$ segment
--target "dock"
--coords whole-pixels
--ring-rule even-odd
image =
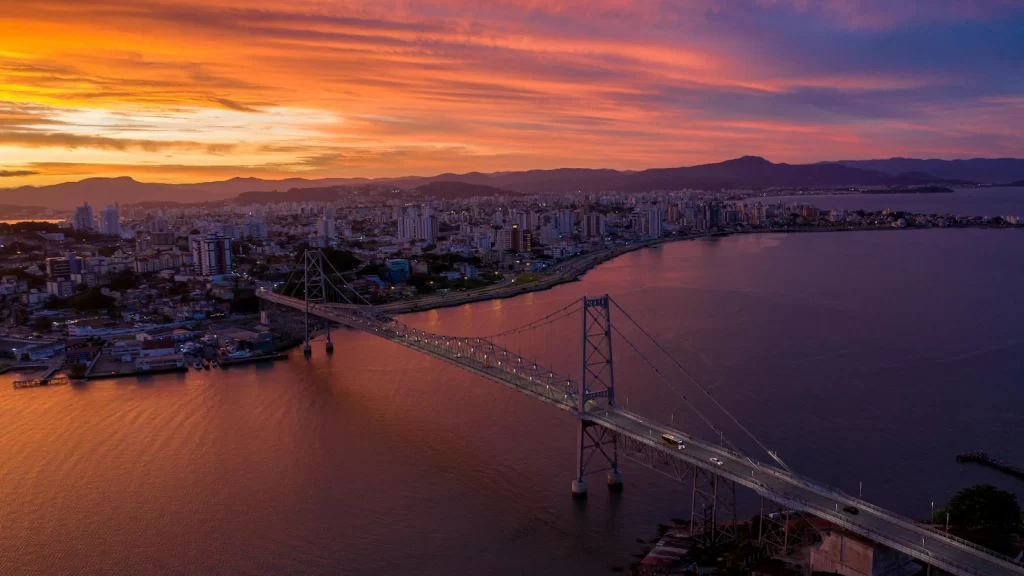
[[[287,359],[287,354],[280,353],[278,354],[270,354],[231,359],[232,358],[221,358],[219,362],[222,368],[234,365],[246,364],[258,362],[282,360]]]
[[[52,386],[69,384],[69,378],[62,376],[54,378],[44,378],[29,380],[22,380],[13,382],[13,388],[17,389],[33,387]]]
[[[975,463],[1006,473],[1019,479],[1024,480],[1024,469],[1002,462],[992,457],[988,454],[984,452],[969,452],[956,455],[957,462],[964,463],[964,462]]]

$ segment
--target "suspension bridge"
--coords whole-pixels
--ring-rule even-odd
[[[736,537],[736,486],[748,489],[760,497],[762,507],[757,539],[768,555],[787,555],[798,542],[790,527],[794,515],[813,516],[907,555],[928,566],[959,575],[1024,575],[1022,561],[1005,556],[795,473],[724,408],[705,387],[691,377],[692,385],[764,451],[770,463],[742,454],[708,418],[697,410],[683,392],[612,322],[612,312],[637,329],[686,376],[690,373],[609,296],[585,297],[539,319],[509,331],[485,337],[465,337],[437,334],[412,328],[372,306],[334,269],[319,250],[305,252],[301,283],[288,280],[281,293],[262,289],[258,294],[266,312],[272,309],[301,315],[305,336],[304,353],[311,353],[310,336],[320,327],[326,329],[328,350],[333,349],[330,330],[333,325],[361,331],[427,355],[564,411],[577,425],[575,476],[570,484],[573,496],[584,497],[594,476],[602,474],[610,490],[622,489],[621,458],[655,470],[690,486],[691,494],[690,531],[702,544],[714,546]],[[616,400],[612,337],[617,335],[719,435],[721,446],[622,408]],[[523,357],[499,343],[505,335],[544,327],[578,314],[582,315],[582,374],[577,380],[536,360]]]

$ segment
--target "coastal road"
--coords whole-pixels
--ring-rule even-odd
[[[544,290],[563,283],[573,281],[590,269],[599,264],[626,253],[672,240],[693,239],[704,235],[683,236],[615,246],[584,254],[561,262],[550,271],[533,282],[523,283],[516,283],[514,278],[506,278],[497,284],[471,290],[419,297],[413,300],[393,302],[374,307],[379,311],[392,314],[399,314],[441,307],[453,306],[485,300],[504,298],[530,292]],[[337,308],[356,307],[348,304],[335,304]]]

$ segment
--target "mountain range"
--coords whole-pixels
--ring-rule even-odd
[[[443,174],[432,177],[291,179],[277,180],[246,178],[187,184],[167,184],[139,182],[129,177],[91,179],[47,186],[0,189],[0,204],[23,206],[36,205],[58,210],[68,210],[87,201],[98,207],[115,203],[165,202],[188,203],[235,201],[244,203],[289,200],[334,199],[346,188],[366,186],[385,186],[413,192],[423,197],[452,198],[476,195],[556,193],[616,191],[627,192],[690,188],[714,189],[729,188],[833,188],[849,186],[913,186],[931,184],[960,185],[989,184],[1024,180],[1024,159],[921,160],[901,158],[797,164],[773,163],[759,157],[747,156],[723,162],[686,167],[626,171],[572,168],[489,173]],[[317,189],[300,194],[296,190]]]

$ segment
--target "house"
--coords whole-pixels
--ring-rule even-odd
[[[142,342],[135,340],[124,340],[116,342],[113,347],[105,350],[109,354],[119,358],[123,362],[130,362],[134,359],[140,356],[142,346]]]
[[[147,372],[151,371],[184,368],[185,364],[184,355],[179,353],[172,354],[142,357],[138,358],[135,362],[135,368],[136,372]]]
[[[153,339],[142,342],[140,353],[140,358],[146,358],[171,355],[177,353],[177,346],[171,338],[165,338],[161,339]]]
[[[65,356],[68,363],[77,364],[88,364],[96,354],[100,353],[100,348],[95,346],[87,346],[83,347],[77,347],[76,349],[67,351]]]
[[[35,361],[49,359],[65,351],[65,344],[62,342],[53,342],[51,343],[42,343],[37,345],[33,345],[16,351],[16,357],[20,357],[31,361]]]

